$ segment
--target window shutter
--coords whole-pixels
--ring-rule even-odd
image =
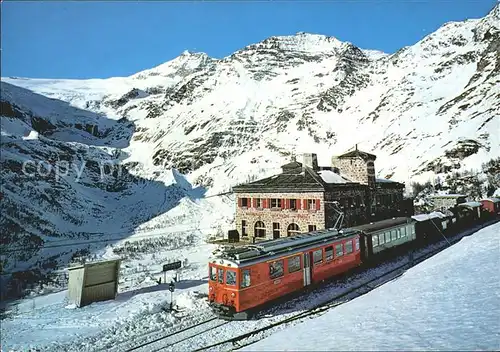
[[[285,205],[286,209],[290,209],[290,199],[285,199]]]
[[[251,208],[251,198],[247,198],[247,207],[250,208]]]
[[[241,205],[242,203],[241,198],[238,198],[238,207],[239,207],[243,206]]]
[[[303,209],[308,210],[308,201],[307,199],[303,199]]]
[[[252,198],[252,207],[255,208],[256,208],[256,198]]]
[[[316,199],[316,210],[320,210],[320,199]]]
[[[271,208],[271,203],[272,205],[271,200],[272,199],[267,199],[267,202],[268,208]]]
[[[262,199],[262,206],[263,208],[267,208],[267,199]]]
[[[286,199],[284,197],[281,202],[281,208],[283,209],[287,209],[286,203]]]

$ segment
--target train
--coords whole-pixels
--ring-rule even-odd
[[[245,320],[254,318],[257,312],[277,301],[320,284],[325,281],[360,267],[377,265],[380,261],[410,252],[418,248],[432,243],[482,222],[486,217],[481,218],[480,213],[470,212],[455,213],[447,211],[404,217],[392,218],[357,226],[341,229],[332,228],[239,246],[226,247],[215,252],[209,263],[208,303],[214,313],[222,319],[231,320]]]

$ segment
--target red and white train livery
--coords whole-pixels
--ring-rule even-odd
[[[216,254],[209,264],[209,290],[208,297],[211,308],[222,316],[237,319],[247,319],[252,314],[252,309],[313,284],[344,272],[361,264],[360,231],[351,229],[342,230],[328,229],[279,239],[264,241],[254,244],[223,250]]]

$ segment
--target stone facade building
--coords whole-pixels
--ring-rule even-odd
[[[356,150],[333,158],[331,167],[319,167],[316,154],[303,154],[303,164],[294,160],[282,167],[282,173],[274,176],[234,187],[233,191],[236,195],[236,227],[241,239],[250,241],[270,239],[289,236],[297,233],[313,231],[333,227],[339,216],[339,208],[344,215],[343,226],[351,226],[389,217],[405,215],[402,209],[404,184],[388,180],[376,179],[374,167],[375,155]]]
[[[459,194],[446,194],[442,195],[435,195],[431,197],[432,201],[433,199],[434,209],[439,210],[443,210],[456,207],[459,204],[465,203],[467,200],[467,195]]]

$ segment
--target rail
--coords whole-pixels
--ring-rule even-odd
[[[247,343],[239,344],[237,343],[253,336],[285,324],[305,318],[317,315],[346,302],[347,301],[337,302],[338,300],[348,296],[356,291],[366,287],[368,290],[352,298],[356,298],[367,293],[379,286],[395,279],[404,273],[404,268],[413,266],[420,263],[438,253],[444,249],[458,242],[464,237],[469,235],[485,227],[498,222],[498,220],[493,220],[458,234],[451,240],[431,251],[424,253],[413,259],[412,263],[405,263],[394,268],[384,273],[361,284],[355,286],[342,293],[319,304],[305,311],[255,330],[200,348],[193,350],[193,352],[203,351],[228,344],[230,344],[237,349],[251,345],[259,341],[258,339]],[[401,272],[385,281],[375,286],[370,286],[370,284],[401,270]]]
[[[148,352],[158,351],[164,348],[169,347],[194,337],[204,332],[212,330],[228,323],[227,321],[223,321],[216,317],[213,317],[189,326],[185,328],[165,334],[160,336],[156,336],[152,339],[149,339],[124,350],[128,352],[136,351],[146,347]],[[167,339],[171,339],[175,340],[161,346],[159,349],[153,349],[153,345]],[[194,334],[183,337],[181,337],[177,340],[174,338],[186,332],[191,330],[195,330]],[[151,335],[158,332],[160,330],[155,330],[150,332],[140,337],[144,337],[147,335]],[[196,328],[209,324],[208,328],[204,329],[200,331]],[[210,323],[215,321],[216,323],[213,327]]]

